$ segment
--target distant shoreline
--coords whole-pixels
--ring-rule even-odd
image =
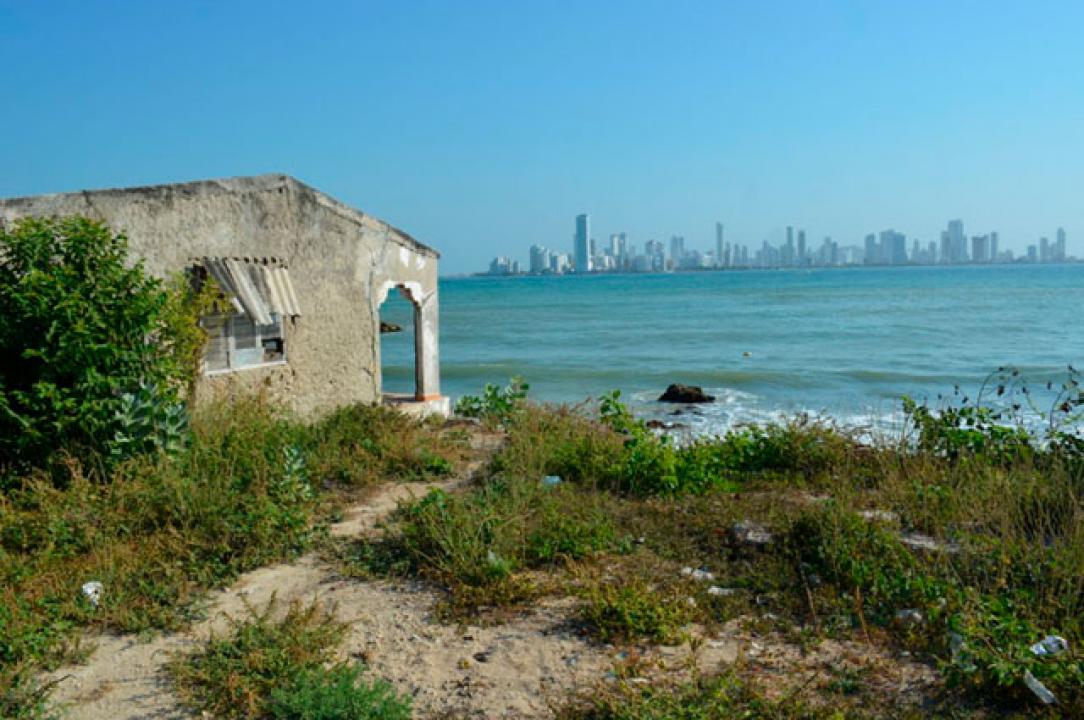
[[[1079,265],[1084,264],[1084,259],[1070,258],[1063,261],[1042,263],[1019,261],[995,263],[913,264],[855,264],[824,266],[756,266],[689,268],[647,272],[625,271],[591,271],[587,273],[534,273],[528,272],[495,274],[487,272],[462,273],[440,276],[442,280],[473,278],[551,278],[611,276],[615,277],[636,276],[687,275],[714,273],[761,271],[831,271],[865,269],[913,269],[940,268],[944,269],[1010,267],[1053,267]]]

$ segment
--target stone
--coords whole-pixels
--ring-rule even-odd
[[[666,390],[657,400],[661,402],[680,403],[686,403],[693,404],[714,402],[715,397],[707,394],[703,391],[702,387],[675,383],[669,385]]]
[[[647,420],[645,424],[647,428],[657,430],[667,430],[684,429],[688,428],[688,425],[682,423],[661,421],[656,419]]]
[[[763,546],[771,543],[773,539],[771,532],[762,524],[750,520],[746,520],[735,524],[730,530],[735,540],[742,544],[759,546]]]
[[[396,333],[402,331],[402,326],[397,324],[384,321],[380,321],[380,333]]]

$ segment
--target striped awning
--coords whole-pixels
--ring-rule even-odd
[[[297,317],[302,313],[286,266],[280,262],[264,259],[203,257],[201,262],[218,285],[227,295],[237,311],[246,314],[258,325],[268,325],[272,323],[271,312],[283,316]]]

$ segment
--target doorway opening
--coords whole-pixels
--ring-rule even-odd
[[[381,392],[387,402],[413,400],[418,394],[418,356],[416,331],[417,307],[408,289],[403,286],[397,286],[394,291],[388,292],[387,297],[379,308],[379,348],[381,372]]]

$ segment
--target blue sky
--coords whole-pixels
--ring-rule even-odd
[[[480,270],[495,253],[525,257],[532,242],[570,252],[574,214],[590,212],[596,238],[626,229],[636,244],[683,233],[687,246],[707,248],[719,219],[735,242],[777,241],[788,224],[806,228],[814,243],[827,234],[847,245],[866,233],[892,227],[924,241],[935,239],[950,217],[963,217],[968,234],[999,230],[1003,245],[1017,250],[1064,225],[1071,252],[1084,255],[1084,3],[1024,2],[648,2],[476,1],[358,2],[160,2],[0,0],[0,196],[285,171],[440,248],[446,273]]]

